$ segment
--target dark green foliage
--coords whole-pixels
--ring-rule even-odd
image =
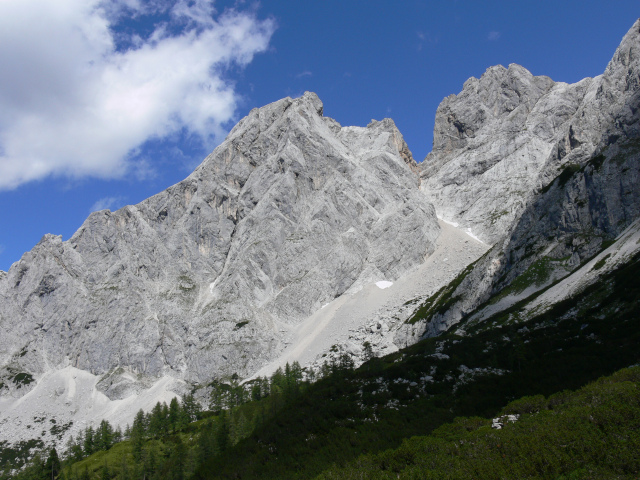
[[[84,432],[83,452],[85,456],[88,456],[95,452],[95,447],[94,430],[90,425]]]
[[[180,406],[177,399],[174,397],[171,401],[169,406],[168,419],[172,434],[175,433],[176,429],[181,427],[180,422],[181,418],[180,411]]]
[[[146,434],[146,428],[145,415],[143,411],[139,410],[136,415],[134,419],[133,425],[131,429],[130,438],[132,449],[133,456],[136,461],[139,461],[142,455],[142,450],[144,445],[144,441]]]
[[[185,395],[182,401],[182,408],[184,411],[185,418],[188,420],[187,423],[195,421],[200,418],[201,411],[201,407],[195,399],[193,395],[189,394],[190,395]]]
[[[459,418],[453,423],[442,426],[426,437],[415,437],[405,441],[399,448],[372,455],[362,456],[345,468],[332,467],[317,479],[353,479],[422,478],[427,479],[510,478],[635,478],[640,472],[640,406],[640,367],[623,370],[610,377],[606,377],[575,392],[564,392],[546,399],[542,396],[524,398],[510,404],[503,410],[503,414],[518,412],[521,416],[515,423],[505,423],[503,430],[491,429],[489,420],[478,418]]]
[[[114,438],[114,434],[112,426],[106,420],[102,420],[98,428],[95,433],[95,445],[96,451],[101,450],[106,450],[110,449],[113,443]]]
[[[448,333],[381,358],[373,358],[355,371],[348,356],[337,357],[322,367],[316,383],[310,384],[297,363],[276,371],[272,377],[240,386],[236,379],[218,385],[223,405],[217,412],[200,413],[193,396],[185,396],[178,410],[178,418],[189,419],[173,430],[177,401],[167,407],[160,404],[148,415],[138,412],[128,440],[77,462],[65,471],[79,475],[87,465],[92,479],[99,478],[106,458],[113,478],[313,478],[324,473],[327,478],[368,478],[480,478],[612,478],[634,478],[636,466],[629,459],[639,446],[633,432],[638,393],[638,382],[625,373],[580,391],[580,403],[566,388],[574,389],[640,360],[640,255],[621,268],[609,273],[575,298],[560,303],[547,312],[525,322],[513,323],[508,319],[518,314],[519,305],[480,324],[462,324],[469,335],[461,337]],[[490,419],[501,413],[522,415],[521,420],[498,431],[489,429]],[[153,437],[150,432],[154,414],[169,426]],[[575,425],[576,438],[564,436],[570,425]],[[24,471],[35,471],[45,463],[40,460]],[[611,395],[598,392],[612,384]],[[526,448],[541,450],[546,456],[537,455]],[[86,444],[86,431],[78,443]],[[91,435],[97,443],[99,429]],[[545,445],[557,447],[552,454]],[[430,477],[429,468],[439,475]],[[634,391],[626,382],[634,382]]]
[[[49,453],[48,457],[44,465],[44,478],[53,478],[57,477],[61,470],[61,464],[56,449],[52,448]]]
[[[456,302],[461,298],[458,296],[453,296],[456,290],[467,276],[472,271],[475,264],[485,256],[475,262],[467,266],[454,280],[430,297],[418,308],[414,314],[407,322],[413,324],[420,320],[429,319],[435,315],[444,313]]]
[[[638,361],[640,340],[640,269],[637,258],[627,266],[604,277],[602,283],[594,286],[575,299],[563,302],[550,311],[527,322],[487,330],[493,319],[484,324],[485,328],[469,326],[467,331],[473,334],[462,338],[449,334],[422,342],[397,353],[380,359],[374,375],[368,363],[353,374],[330,375],[312,385],[297,401],[277,406],[273,420],[258,426],[253,435],[233,447],[233,454],[211,459],[199,472],[201,478],[313,478],[331,465],[352,461],[360,454],[399,446],[404,438],[424,434],[460,415],[488,417],[497,414],[500,406],[515,398],[529,396],[509,408],[526,413],[540,408],[540,394],[549,395],[566,388],[576,388],[597,377]],[[453,388],[462,371],[462,364],[469,368],[496,369],[503,375],[485,373]],[[434,378],[425,385],[426,395],[398,380],[418,383],[426,373]],[[281,386],[285,372],[275,372],[272,388]],[[270,406],[274,406],[280,397],[273,394],[267,399]],[[431,357],[439,344],[443,357]]]
[[[34,379],[32,375],[28,373],[22,372],[18,372],[8,378],[15,384],[17,388],[21,388],[23,386],[28,385],[34,381]]]
[[[594,264],[593,269],[594,270],[598,270],[602,268],[606,263],[607,260],[610,256],[610,254],[608,254],[606,255]]]

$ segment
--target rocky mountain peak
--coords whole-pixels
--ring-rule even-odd
[[[278,354],[296,324],[336,297],[374,281],[394,280],[424,261],[432,250],[439,229],[433,208],[419,190],[418,168],[394,123],[389,118],[363,127],[343,127],[323,114],[323,104],[314,93],[306,93],[298,99],[286,98],[250,112],[187,179],[142,202],[113,211],[93,212],[69,241],[49,234],[0,279],[0,326],[5,333],[0,339],[0,378],[17,371],[36,375],[68,365],[97,374],[119,371],[133,372],[100,384],[108,396],[126,396],[131,379],[166,375],[199,383],[235,373],[247,375]]]
[[[436,207],[439,215],[468,229],[487,243],[493,243],[503,236],[519,217],[538,189],[544,188],[568,166],[579,163],[592,154],[599,145],[613,143],[617,138],[635,136],[638,129],[635,112],[638,103],[640,32],[638,20],[625,36],[603,74],[593,79],[587,78],[575,84],[557,83],[545,76],[534,76],[523,67],[515,64],[491,67],[479,78],[467,79],[461,92],[443,99],[436,113],[433,149],[420,166],[423,190]]]

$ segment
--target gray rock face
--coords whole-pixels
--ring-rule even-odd
[[[604,98],[598,92],[619,90],[618,73],[610,69],[602,76],[574,84],[556,83],[547,77],[535,77],[523,67],[513,64],[508,69],[501,66],[490,67],[480,79],[472,78],[465,82],[462,93],[445,98],[437,110],[433,150],[422,164],[423,189],[442,217],[472,231],[485,242],[492,244],[504,235],[521,213],[536,189],[544,185],[554,177],[553,172],[558,166],[555,161],[562,155],[583,156],[593,151],[607,122],[620,115],[620,99]]]
[[[188,178],[137,205],[92,213],[71,239],[63,242],[60,236],[47,235],[0,279],[0,361],[6,379],[14,372],[38,373],[68,364],[100,375],[124,367],[143,376],[171,375],[195,383],[234,373],[245,375],[278,354],[292,326],[335,297],[372,280],[394,280],[426,259],[439,232],[435,211],[419,190],[418,168],[394,123],[388,119],[362,127],[344,127],[322,115],[322,103],[314,93],[295,99],[287,98],[253,111],[232,130],[227,138]],[[116,392],[130,389],[118,379],[103,388]]]
[[[612,240],[640,216],[640,20],[638,20],[624,38],[602,76],[565,87],[567,92],[574,92],[581,84],[586,88],[578,107],[561,128],[547,158],[538,168],[538,176],[525,206],[520,207],[515,221],[494,246],[491,253],[478,262],[450,296],[459,298],[447,312],[431,322],[427,333],[431,335],[455,323],[464,315],[507,287],[535,263],[547,265],[549,282],[553,279],[553,268],[563,269],[565,274],[602,249],[604,242]],[[436,173],[426,182],[433,186],[440,174]],[[455,158],[442,167],[439,172],[460,160]],[[544,281],[532,289],[545,286]],[[478,180],[472,177],[471,183],[476,184]],[[508,195],[502,202],[509,203]]]

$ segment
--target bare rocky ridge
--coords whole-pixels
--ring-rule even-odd
[[[421,165],[422,188],[442,217],[474,232],[481,240],[492,244],[499,240],[519,218],[535,192],[555,178],[565,165],[582,162],[607,140],[601,137],[614,126],[633,121],[633,94],[637,87],[637,40],[637,23],[623,40],[604,74],[592,79],[588,78],[574,84],[557,83],[544,76],[536,77],[519,65],[490,67],[480,79],[472,78],[465,82],[462,93],[445,98],[436,112],[433,150]]]
[[[427,335],[433,335],[453,325],[465,315],[507,288],[520,276],[523,281],[532,278],[530,267],[546,272],[525,290],[505,294],[498,307],[506,308],[525,296],[530,295],[573,271],[614,239],[640,216],[640,83],[640,19],[625,36],[604,73],[596,78],[578,83],[587,87],[579,106],[563,125],[546,159],[539,165],[536,183],[531,185],[526,204],[520,206],[514,221],[496,243],[490,253],[477,263],[449,296],[457,299],[446,313],[436,315],[425,329]],[[456,157],[425,181],[425,191],[437,184],[440,172],[462,161]],[[510,197],[499,198],[490,196],[477,202],[484,203],[487,211],[491,211],[492,205],[509,204]],[[492,223],[487,216],[473,227],[480,233]],[[484,176],[480,175],[470,181],[480,186]],[[513,157],[505,157],[502,163],[513,161]],[[491,192],[493,183],[487,182],[487,191]],[[445,195],[447,189],[440,189],[440,194]],[[460,155],[469,159],[467,151]],[[503,178],[506,185],[510,178]]]
[[[0,280],[0,363],[3,367],[3,394],[22,395],[30,386],[19,387],[11,380],[17,372],[34,376],[68,366],[102,376],[124,366],[135,375],[112,375],[98,386],[111,398],[122,398],[150,382],[144,378],[167,375],[190,382],[202,382],[236,373],[244,377],[277,355],[296,324],[329,301],[374,280],[394,280],[423,261],[432,252],[439,229],[434,209],[420,192],[417,166],[392,120],[373,122],[367,127],[341,127],[336,121],[322,116],[322,103],[314,93],[295,99],[287,98],[253,111],[232,130],[227,138],[187,179],[137,205],[93,213],[69,241],[48,234]]]

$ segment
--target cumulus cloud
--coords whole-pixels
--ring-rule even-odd
[[[493,41],[495,41],[499,39],[501,35],[501,33],[497,31],[490,31],[488,35],[488,40]]]
[[[227,73],[232,66],[246,67],[255,54],[266,50],[275,27],[273,20],[261,20],[251,11],[228,10],[217,13],[211,0],[185,1],[91,0],[4,0],[0,2],[0,178],[0,189],[14,188],[23,183],[53,175],[112,178],[147,167],[136,165],[140,147],[150,139],[161,139],[180,132],[198,135],[207,147],[221,140],[226,124],[234,118],[238,96]],[[119,21],[140,18],[150,14],[154,22],[151,33],[145,36],[119,27]]]
[[[126,201],[125,197],[116,196],[118,197],[108,197],[102,198],[96,201],[90,208],[90,212],[100,211],[106,209],[115,210],[125,205]]]

